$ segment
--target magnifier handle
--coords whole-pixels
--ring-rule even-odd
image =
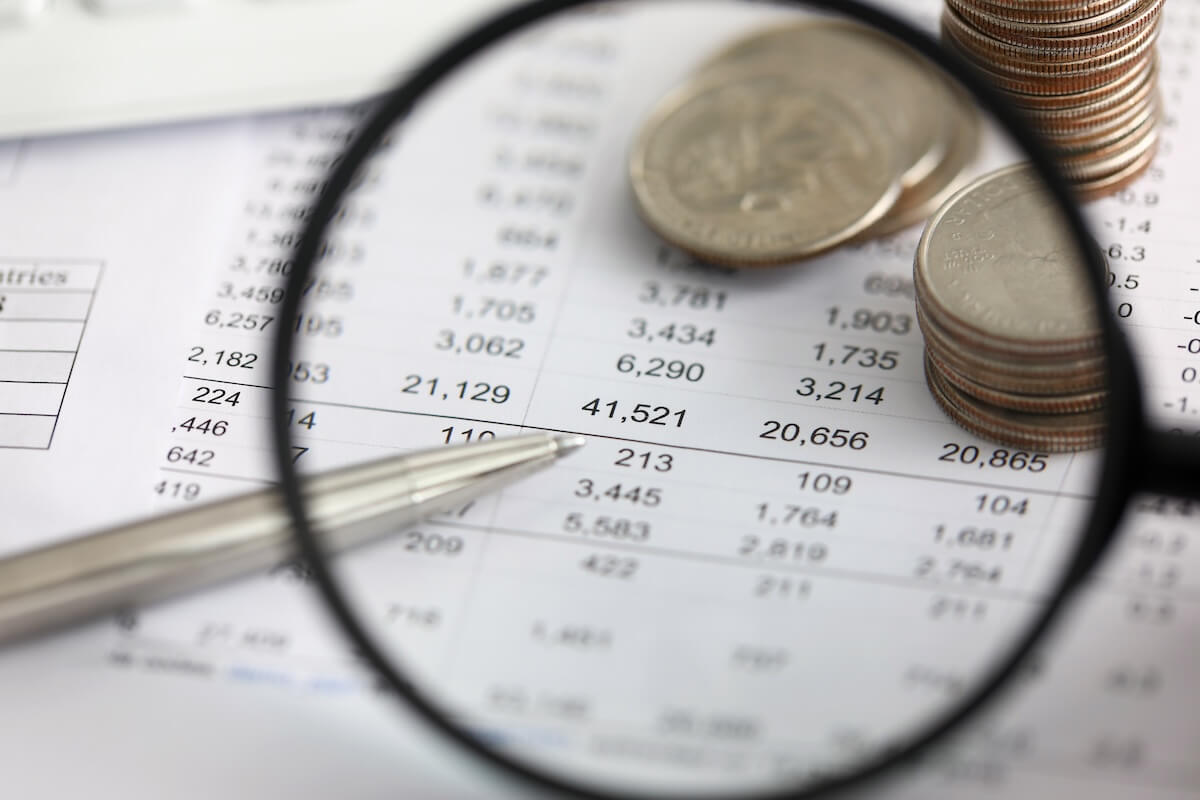
[[[0,559],[0,643],[41,631],[173,595],[253,571],[267,569],[292,555],[291,521],[275,489],[265,490],[130,524]],[[404,455],[353,466],[310,478],[305,485],[311,523],[331,551],[389,534],[431,514],[453,507],[544,467],[582,444],[581,438],[536,434]]]

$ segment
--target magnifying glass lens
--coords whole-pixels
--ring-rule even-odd
[[[1091,241],[1077,238],[1037,172],[953,78],[885,33],[846,19],[751,3],[642,3],[586,8],[533,25],[465,62],[392,127],[342,200],[294,326],[289,422],[298,470],[320,470],[416,448],[473,443],[535,430],[584,434],[588,446],[542,474],[330,561],[357,619],[395,671],[470,737],[525,766],[601,792],[699,797],[809,788],[872,764],[952,715],[1022,649],[1083,543],[1106,431],[1107,382]]]

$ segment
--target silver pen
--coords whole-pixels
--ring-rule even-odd
[[[0,560],[0,643],[173,595],[253,571],[267,569],[292,555],[291,522],[276,489],[270,488],[21,553]],[[540,433],[400,455],[304,478],[304,489],[312,525],[329,551],[340,550],[390,534],[426,516],[452,508],[543,468],[584,444],[583,437]]]

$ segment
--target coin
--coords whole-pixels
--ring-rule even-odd
[[[942,27],[945,40],[953,44],[959,52],[992,75],[1002,88],[1012,91],[1027,91],[1031,93],[1064,94],[1100,86],[1132,68],[1155,43],[1160,28],[1156,25],[1148,27],[1132,39],[1113,49],[1085,57],[1059,61],[1033,61],[1018,55],[1000,55],[983,48],[948,25],[944,15]]]
[[[1144,153],[1152,151],[1157,147],[1159,138],[1159,126],[1153,121],[1149,121],[1121,140],[1082,156],[1072,156],[1061,159],[1061,163],[1064,173],[1070,177],[1079,181],[1090,181],[1118,172],[1126,165],[1138,160]]]
[[[958,373],[967,379],[998,390],[1027,394],[1066,395],[1101,389],[1107,376],[1104,356],[1100,353],[1060,358],[1040,357],[1033,359],[1016,354],[1001,355],[971,349],[970,343],[955,339],[932,322],[922,308],[921,297],[917,299],[917,321],[925,340],[926,349],[936,355],[940,366]]]
[[[835,19],[813,19],[774,26],[741,38],[705,60],[698,69],[700,73],[761,65],[766,69],[784,69],[800,73],[838,71],[841,89],[875,110],[901,150],[902,185],[909,189],[925,179],[941,164],[957,133],[956,122],[945,119],[960,104],[948,83],[931,66],[894,39],[864,25]]]
[[[1159,101],[1157,92],[1130,106],[1120,114],[1090,127],[1082,127],[1066,132],[1045,133],[1046,142],[1060,158],[1060,165],[1066,168],[1071,161],[1082,159],[1103,149],[1129,141],[1145,128],[1159,112]],[[1158,128],[1156,124],[1148,127]]]
[[[1152,162],[1157,151],[1158,144],[1155,140],[1148,149],[1125,166],[1105,176],[1083,180],[1076,180],[1075,185],[1076,192],[1081,200],[1089,200],[1110,195],[1123,189],[1137,180]]]
[[[943,361],[940,353],[932,348],[927,348],[926,355],[931,367],[944,379],[961,392],[986,404],[1013,411],[1043,414],[1077,413],[1103,408],[1108,393],[1103,386],[1088,390],[1065,393],[1041,393],[1023,392],[1009,388],[998,388],[987,383],[974,380]]]
[[[985,4],[966,0],[947,0],[947,4],[976,27],[998,38],[1015,37],[1026,38],[1038,36],[1043,37],[1058,37],[1075,36],[1112,25],[1133,13],[1144,0],[1120,0],[1111,8],[1080,19],[1057,19],[1045,11],[1018,11],[1014,14],[1011,9],[993,9]]]
[[[766,69],[711,70],[664,98],[645,124],[632,149],[629,170],[635,198],[644,220],[666,240],[703,259],[733,266],[766,266],[792,261],[830,249],[872,225],[890,209],[900,193],[901,172],[895,142],[874,111],[845,91],[839,78],[854,65],[806,72],[786,68],[786,62]]]
[[[1157,71],[1152,63],[1139,79],[1123,85],[1110,95],[1083,105],[1060,108],[1028,108],[1022,109],[1031,122],[1048,135],[1074,131],[1103,123],[1127,114],[1130,107],[1138,105],[1157,92]]]
[[[1034,414],[1000,408],[972,398],[949,384],[927,360],[925,372],[926,381],[936,402],[951,419],[970,433],[1011,446],[1033,451],[1050,452],[1070,452],[1091,449],[1102,444],[1105,437],[1106,417],[1103,411],[1095,410],[1071,414]]]
[[[943,19],[954,35],[975,51],[1003,60],[1060,62],[1094,58],[1101,59],[1141,35],[1149,35],[1146,30],[1158,25],[1163,0],[1148,0],[1136,13],[1117,23],[1088,32],[1065,35],[1038,30],[1038,26],[1030,25],[1025,28],[1023,35],[997,35],[991,31],[982,29],[957,12],[952,4],[947,6]]]
[[[1039,24],[1049,24],[1084,23],[1094,17],[1104,17],[1108,20],[1100,24],[1110,24],[1111,20],[1106,16],[1129,5],[1129,0],[1098,0],[1069,4],[1060,2],[1032,0],[961,0],[961,4],[983,13],[1006,20]]]
[[[1021,108],[1046,112],[1053,111],[1061,111],[1068,113],[1074,110],[1081,110],[1084,114],[1089,107],[1107,102],[1120,102],[1121,94],[1132,90],[1130,84],[1139,83],[1156,67],[1157,59],[1153,54],[1144,58],[1133,68],[1110,81],[1085,90],[1058,94],[1052,93],[1031,93],[1009,92],[1008,96]]]
[[[1015,165],[982,176],[952,196],[930,220],[921,238],[914,262],[914,278],[933,320],[956,337],[965,337],[980,349],[1002,353],[1065,354],[1092,351],[1098,342],[1099,328],[1084,276],[1085,264],[1054,203],[1035,172],[1026,165]]]
[[[940,22],[944,42],[982,70],[985,76],[1022,108],[1035,131],[1040,132],[1084,200],[1116,190],[1135,179],[1151,162],[1145,155],[1155,151],[1162,118],[1157,90],[1156,43],[1161,27],[1163,0],[947,0]]]
[[[978,115],[972,103],[959,91],[955,91],[956,104],[945,112],[953,134],[946,152],[938,166],[919,183],[904,190],[895,204],[884,217],[857,238],[864,239],[887,235],[924,221],[961,187],[966,179],[967,169],[976,157],[980,135]]]

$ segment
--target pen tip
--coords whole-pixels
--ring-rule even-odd
[[[586,439],[581,435],[561,435],[554,438],[557,449],[557,455],[561,457],[581,447],[586,443]]]

